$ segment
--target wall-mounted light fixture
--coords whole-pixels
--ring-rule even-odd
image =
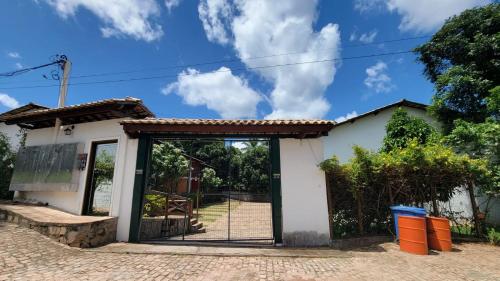
[[[72,125],[67,127],[64,129],[65,136],[66,135],[68,136],[71,135],[75,127],[76,126]]]

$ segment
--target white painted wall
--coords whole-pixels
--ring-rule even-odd
[[[372,114],[363,118],[358,119],[352,123],[348,122],[341,124],[330,131],[328,136],[322,138],[324,142],[324,160],[336,155],[341,163],[347,162],[353,155],[352,146],[358,145],[366,149],[376,152],[381,148],[385,134],[385,127],[397,107],[393,107],[375,114]],[[425,110],[418,109],[407,107],[401,107],[411,115],[422,118],[429,123],[438,128],[437,122],[431,117],[426,114]]]
[[[114,140],[118,140],[112,189],[110,212],[111,216],[118,217],[118,225],[117,240],[124,241],[128,240],[128,236],[135,170],[135,163],[138,141],[134,139],[129,139],[119,122],[124,119],[115,119],[88,123],[76,124],[72,134],[68,137],[61,130],[58,135],[57,143],[84,143],[84,153],[90,154],[91,145],[93,141]],[[77,192],[16,192],[15,196],[47,203],[52,206],[74,214],[82,214],[86,180],[88,168],[80,174],[79,187]],[[35,146],[53,143],[54,128],[43,128],[29,131],[27,135],[26,146]]]
[[[352,123],[347,122],[331,130],[328,136],[322,138],[324,145],[324,159],[328,159],[334,155],[336,155],[341,163],[347,162],[353,155],[352,146],[357,145],[375,152],[379,150],[382,146],[384,137],[386,133],[385,127],[397,107],[394,107],[375,114],[370,115],[359,119]],[[458,212],[464,217],[472,217],[472,210],[469,193],[460,188],[453,196],[449,202],[441,202],[440,207],[442,210]],[[426,114],[426,110],[412,108],[403,106],[402,108],[407,111],[410,115],[422,118],[436,128],[440,128],[439,123],[433,118]],[[500,224],[500,199],[494,199],[490,204],[490,215],[487,219],[488,223]],[[481,208],[485,207],[484,202],[487,198],[480,197],[476,199]],[[426,209],[430,210],[430,206]]]
[[[16,125],[6,125],[5,123],[1,122],[0,123],[0,133],[2,133],[6,136],[8,137],[11,148],[16,151],[18,150],[21,137],[20,131],[20,127]]]
[[[283,232],[283,240],[285,245],[290,246],[323,245],[328,245],[329,241],[329,229],[327,199],[325,176],[324,172],[319,169],[318,165],[323,159],[323,143],[321,139],[280,139],[281,184],[282,200]]]

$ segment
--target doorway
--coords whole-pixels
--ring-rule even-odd
[[[103,141],[93,142],[91,147],[86,184],[82,214],[84,215],[101,216],[110,216],[111,198],[115,165],[117,145],[117,140],[107,140]]]
[[[152,150],[143,200],[139,239],[143,241],[181,241],[212,242],[222,241],[272,244],[274,240],[271,187],[271,164],[269,139],[250,138],[246,139],[163,139],[153,139]]]

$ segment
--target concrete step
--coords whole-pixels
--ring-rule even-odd
[[[199,222],[196,222],[198,223],[192,225],[191,227],[193,230],[197,230],[203,228],[203,223]]]
[[[202,227],[196,230],[194,230],[191,232],[198,233],[206,233],[206,228],[204,227]]]
[[[198,219],[196,218],[191,218],[190,221],[191,225],[193,225],[197,223],[198,223]]]

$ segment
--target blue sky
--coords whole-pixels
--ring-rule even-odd
[[[143,99],[146,104],[158,117],[198,118],[319,118],[334,119],[344,116],[353,116],[404,98],[429,104],[434,89],[422,74],[423,67],[412,53],[353,59],[361,56],[408,51],[429,39],[448,17],[475,6],[487,4],[489,0],[420,0],[289,1],[223,0],[116,0],[112,1],[86,0],[38,0],[34,1],[0,1],[0,8],[0,73],[47,63],[54,54],[66,54],[73,63],[67,101],[67,105],[108,98],[132,96]],[[54,107],[57,102],[58,92],[57,81],[44,79],[56,69],[51,67],[8,78],[0,78],[0,112],[30,102]],[[389,41],[416,37],[420,38],[394,42]]]

